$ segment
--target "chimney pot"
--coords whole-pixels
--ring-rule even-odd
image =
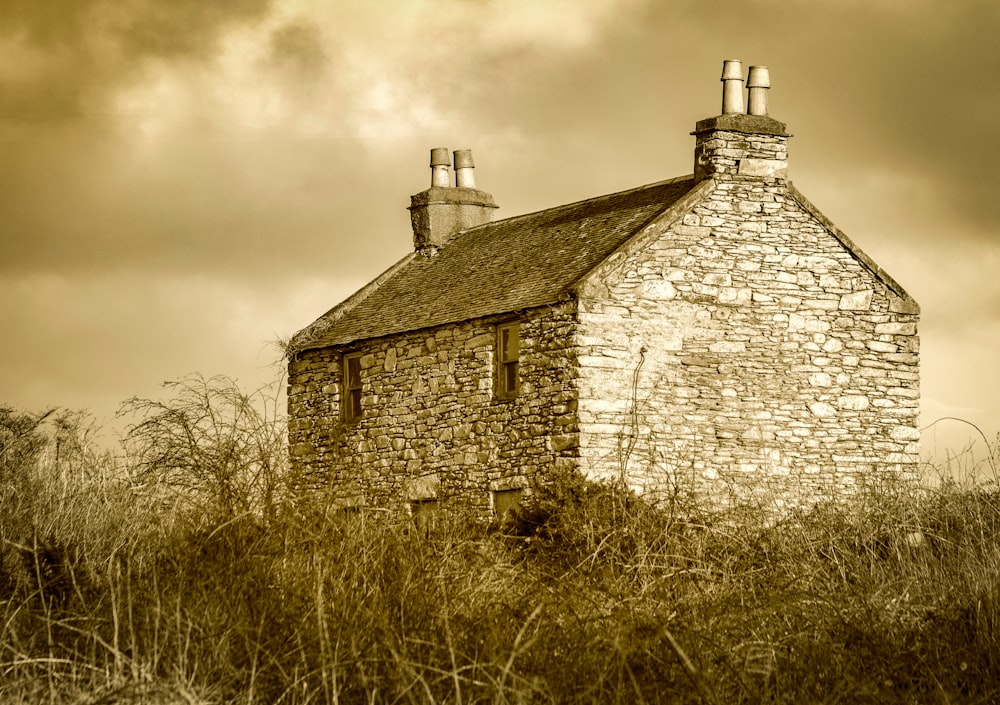
[[[756,115],[767,116],[767,91],[770,87],[769,72],[767,67],[763,66],[749,66],[747,85],[748,89],[748,113],[751,115]]]
[[[721,80],[724,84],[722,114],[735,114],[744,112],[742,67],[740,60],[724,60]]]
[[[460,188],[475,188],[474,165],[471,150],[454,150],[454,163],[456,179],[456,186]]]
[[[431,149],[430,153],[431,181],[431,187],[450,187],[450,178],[449,171],[451,162],[448,148],[442,147]]]

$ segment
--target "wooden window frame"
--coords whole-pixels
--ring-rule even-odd
[[[518,322],[510,322],[496,325],[496,377],[495,382],[496,398],[501,400],[512,399],[518,396],[521,387],[520,374],[520,335]],[[507,345],[505,345],[505,334],[507,339]]]
[[[492,490],[492,496],[493,514],[497,521],[504,522],[508,520],[512,514],[516,514],[517,509],[523,501],[525,494],[523,488],[509,488],[500,490]]]
[[[363,417],[362,399],[361,358],[363,353],[356,352],[352,353],[344,353],[342,361],[342,386],[341,403],[343,421],[352,423],[358,421]],[[351,379],[351,368],[353,364],[357,364],[357,373],[356,380]]]

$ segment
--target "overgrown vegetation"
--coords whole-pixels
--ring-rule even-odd
[[[569,475],[536,490],[531,502],[503,529],[449,513],[428,532],[381,514],[337,514],[323,495],[296,496],[284,487],[280,423],[266,395],[245,395],[227,380],[193,378],[173,387],[172,400],[129,402],[135,425],[119,458],[96,451],[85,416],[53,413],[37,416],[0,408],[0,701],[34,703],[986,703],[1000,700],[1000,497],[995,488],[948,481],[929,491],[883,482],[863,489],[851,503],[819,506],[768,523],[752,516],[715,515],[678,497],[659,504]]]

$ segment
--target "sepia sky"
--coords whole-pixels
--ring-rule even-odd
[[[159,383],[193,372],[234,375],[248,388],[276,378],[279,352],[269,341],[289,337],[411,249],[407,197],[429,186],[428,148],[473,149],[479,187],[494,194],[503,217],[691,173],[694,122],[720,111],[722,59],[734,58],[771,68],[770,113],[791,131],[789,175],[802,192],[922,303],[923,423],[951,414],[977,423],[991,436],[1000,430],[1000,118],[1000,4],[992,0],[751,0],[711,3],[690,0],[123,0],[0,0],[0,402],[36,412],[52,406],[89,409],[108,422],[124,398],[159,394]],[[967,439],[969,429],[948,421],[925,436],[925,447]]]

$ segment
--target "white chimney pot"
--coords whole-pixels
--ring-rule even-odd
[[[456,150],[454,153],[454,164],[456,179],[456,186],[460,188],[475,188],[474,167],[471,150]]]
[[[767,91],[770,86],[769,72],[767,67],[763,66],[749,66],[747,85],[748,89],[748,113],[751,115],[756,115],[767,116]]]
[[[721,79],[724,84],[723,95],[722,114],[735,114],[744,112],[742,67],[740,60],[725,60]]]
[[[449,173],[451,162],[448,148],[432,148],[430,152],[431,182],[431,187],[450,187],[450,175]]]

